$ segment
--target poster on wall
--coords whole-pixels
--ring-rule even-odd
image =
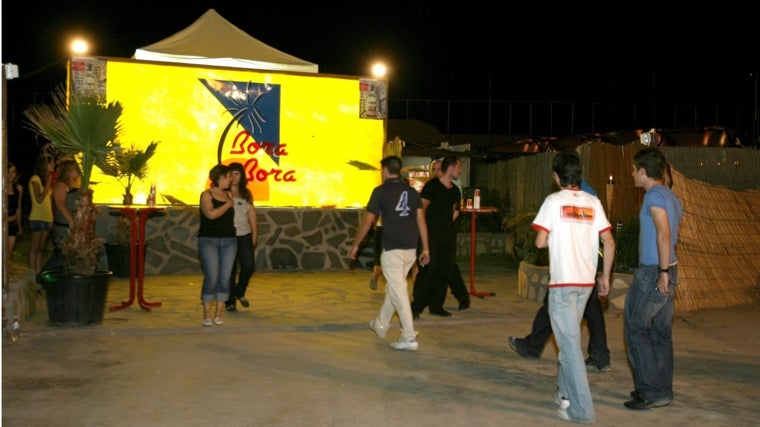
[[[102,98],[106,97],[107,60],[103,58],[87,57],[72,57],[70,64],[70,71],[71,93],[79,95],[92,95]]]
[[[360,118],[365,119],[387,119],[387,86],[385,80],[361,78],[359,82],[360,106]]]
[[[266,207],[364,207],[373,188],[381,183],[380,164],[385,137],[385,120],[361,120],[359,99],[356,95],[358,77],[236,69],[180,64],[171,64],[109,58],[105,82],[108,102],[119,101],[124,107],[122,145],[144,148],[152,141],[160,142],[150,162],[147,177],[133,185],[134,204],[143,203],[151,185],[156,184],[159,204],[175,204],[198,205],[201,192],[209,187],[208,172],[215,164],[243,163],[256,205]],[[103,174],[96,167],[92,180],[98,182],[94,192],[94,202],[102,204],[121,204],[123,188],[115,178]]]

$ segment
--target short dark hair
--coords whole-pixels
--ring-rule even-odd
[[[447,171],[449,167],[455,165],[460,161],[459,157],[454,156],[450,155],[446,155],[442,160],[441,167],[441,171],[443,172]]]
[[[209,175],[209,179],[211,180],[213,188],[218,186],[218,182],[221,177],[230,173],[230,169],[229,166],[221,164],[217,164],[210,170]]]
[[[652,147],[646,147],[639,150],[634,157],[634,164],[637,169],[643,168],[646,172],[648,177],[658,180],[662,180],[667,166],[667,161],[665,156],[658,148]]]
[[[552,161],[552,169],[557,175],[559,179],[561,187],[569,187],[579,186],[582,178],[582,163],[579,155],[573,151],[561,151],[555,155]]]
[[[381,167],[386,168],[391,175],[399,175],[401,171],[402,165],[402,160],[397,156],[389,156],[381,159]]]

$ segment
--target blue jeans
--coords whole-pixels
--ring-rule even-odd
[[[209,303],[215,300],[222,303],[228,299],[230,291],[230,276],[233,264],[235,261],[237,249],[237,241],[236,237],[217,238],[213,237],[198,237],[198,247],[199,255],[204,275],[201,293],[201,300],[205,303]]]
[[[558,384],[558,394],[568,399],[570,403],[567,413],[574,422],[593,422],[596,417],[590,390],[581,342],[581,323],[585,307],[592,292],[593,287],[558,287],[549,289],[548,304],[548,310],[555,339],[559,348]]]
[[[251,277],[255,271],[254,252],[254,246],[252,238],[252,233],[242,236],[237,236],[237,254],[235,263],[233,264],[230,281],[231,285],[231,289],[229,297],[227,301],[227,305],[235,305],[235,298],[240,298],[244,297]]]
[[[655,286],[659,274],[657,265],[639,265],[635,271],[633,281],[627,292],[624,311],[624,337],[627,344],[629,362],[632,369],[635,389],[641,399],[655,402],[673,399],[673,388],[674,362],[672,336],[672,320],[674,312],[674,297],[677,280],[677,267],[673,266],[669,267],[669,293],[663,296]]]

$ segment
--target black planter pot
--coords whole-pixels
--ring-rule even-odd
[[[130,278],[130,245],[126,243],[107,242],[105,244],[108,261],[108,269],[113,272],[113,276],[119,278]],[[135,250],[136,255],[139,249],[136,245]],[[137,260],[135,260],[135,266],[137,269]],[[145,243],[145,248],[147,248],[147,243]]]
[[[108,286],[112,276],[112,271],[98,271],[90,275],[76,275],[65,273],[61,271],[48,271],[41,274],[46,295],[49,321],[49,326],[80,326],[101,323],[104,315]]]

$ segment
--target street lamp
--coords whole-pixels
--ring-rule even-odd
[[[373,76],[376,77],[384,77],[387,73],[387,67],[384,63],[380,62],[376,62],[376,63],[372,65],[371,71]]]
[[[71,41],[70,46],[70,50],[73,54],[77,55],[81,55],[86,54],[89,50],[89,45],[87,41],[81,38],[77,37]]]

